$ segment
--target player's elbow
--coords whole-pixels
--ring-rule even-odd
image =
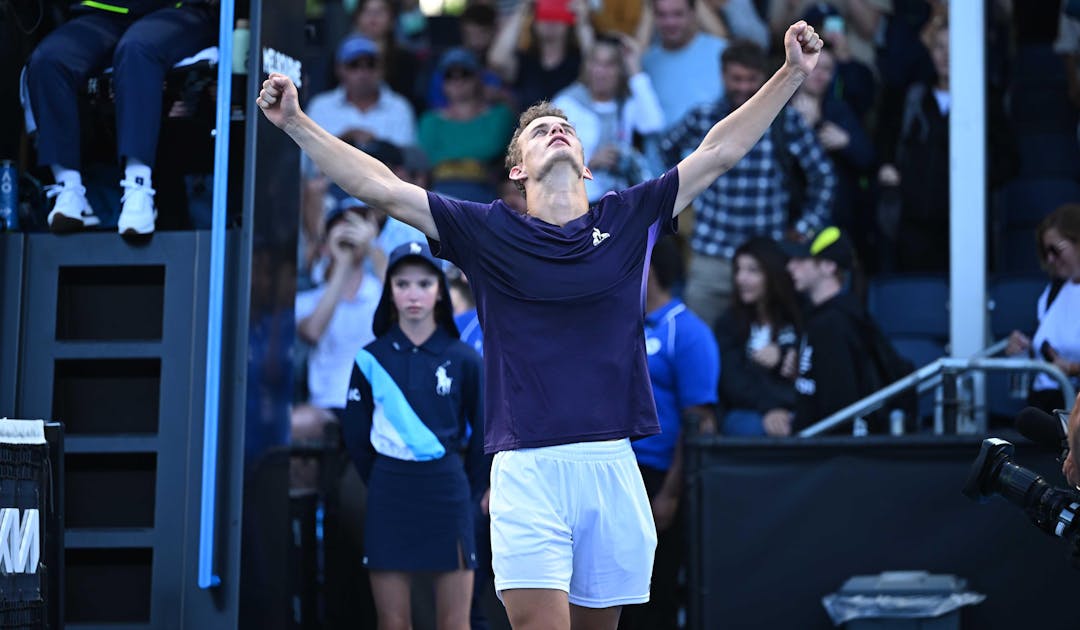
[[[732,168],[746,152],[735,143],[728,141],[719,141],[705,148],[707,162],[711,165],[715,177],[718,177]]]

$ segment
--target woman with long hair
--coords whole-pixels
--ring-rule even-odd
[[[647,134],[658,132],[664,129],[664,116],[650,78],[641,69],[641,48],[631,36],[619,33],[599,36],[585,57],[580,80],[558,93],[553,101],[574,123],[575,129],[582,143],[586,162],[593,176],[592,180],[586,180],[586,190],[590,201],[595,202],[608,191],[625,189],[646,179],[649,174],[643,167],[644,159],[635,149],[633,143],[634,133]]]
[[[1061,206],[1042,220],[1036,231],[1036,244],[1043,267],[1050,276],[1050,282],[1039,298],[1037,304],[1038,327],[1031,338],[1021,331],[1012,331],[1005,354],[1012,356],[1021,355],[1038,356],[1052,363],[1077,385],[1080,374],[1080,204],[1070,203]],[[1045,374],[1039,374],[1033,382],[1028,397],[1029,404],[1049,412],[1057,408],[1064,408],[1066,402],[1057,383]]]
[[[467,630],[477,553],[473,523],[474,511],[485,500],[490,468],[482,451],[483,431],[480,400],[480,359],[474,350],[458,340],[446,277],[425,244],[411,241],[396,248],[389,257],[386,283],[371,326],[377,338],[356,355],[341,427],[345,445],[368,489],[362,564],[368,569],[380,629],[411,627],[410,589],[412,577],[418,573],[433,574],[438,628]]]
[[[792,280],[786,268],[787,258],[777,243],[769,238],[755,237],[743,243],[735,252],[733,270],[734,302],[716,326],[716,334],[721,354],[720,402],[724,413],[721,432],[728,435],[750,436],[787,435],[791,428],[787,422],[796,400],[794,381],[797,371],[798,340],[801,333],[801,317],[799,304]]]

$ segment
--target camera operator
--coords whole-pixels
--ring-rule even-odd
[[[1080,394],[1078,394],[1071,410],[1068,422],[1068,438],[1069,452],[1063,463],[1062,471],[1071,486],[1080,488]]]

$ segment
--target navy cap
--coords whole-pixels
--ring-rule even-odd
[[[346,37],[339,45],[336,55],[336,61],[339,63],[347,63],[363,56],[379,57],[379,51],[378,46],[371,40],[358,34],[354,34]]]
[[[444,74],[452,68],[462,68],[473,73],[477,73],[480,69],[480,65],[474,53],[464,48],[453,48],[444,53],[440,59],[438,65],[438,70],[439,74]]]
[[[851,269],[854,261],[854,248],[849,238],[838,228],[833,225],[824,229],[811,240],[806,242],[797,242],[786,240],[781,243],[781,247],[788,256],[796,259],[817,258],[834,261],[838,267],[845,269]]]
[[[387,263],[386,276],[389,277],[394,268],[399,264],[410,258],[416,258],[428,263],[437,269],[441,274],[442,270],[442,263],[431,252],[427,244],[417,241],[412,241],[403,244],[397,247],[389,253]]]

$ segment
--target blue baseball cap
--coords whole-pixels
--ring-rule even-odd
[[[453,48],[443,54],[438,63],[438,70],[439,74],[444,74],[449,70],[453,68],[460,68],[476,74],[480,69],[480,64],[473,52],[463,48]]]
[[[360,35],[353,34],[346,37],[339,45],[336,55],[336,61],[339,63],[348,63],[360,57],[364,56],[379,57],[379,50],[377,45],[369,39]]]

